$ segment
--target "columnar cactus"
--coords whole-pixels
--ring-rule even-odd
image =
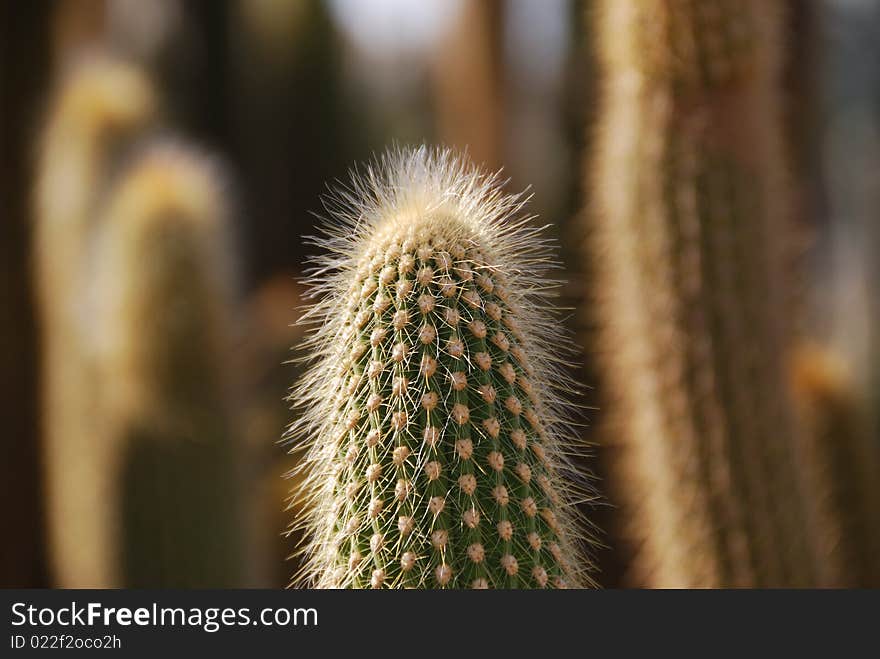
[[[443,43],[435,51],[436,55],[432,65],[433,92],[438,137],[444,142],[455,148],[467,148],[469,156],[476,162],[489,167],[500,165],[505,116],[502,108],[505,76],[504,63],[504,44],[505,4],[499,0],[461,3]]]
[[[822,523],[819,543],[823,565],[827,572],[827,582],[838,587],[880,587],[880,455],[872,440],[867,415],[841,359],[832,352],[817,345],[801,345],[795,354],[793,374],[795,392],[800,411],[805,421],[804,452],[809,470],[811,493],[820,506]]]
[[[312,285],[318,300],[304,318],[316,325],[306,345],[313,365],[292,396],[304,414],[291,430],[309,450],[305,461],[308,544],[302,581],[318,587],[371,588],[525,588],[579,586],[591,583],[589,562],[582,553],[581,540],[586,534],[575,508],[589,490],[571,460],[578,450],[564,397],[573,389],[563,367],[566,341],[551,313],[551,282],[542,274],[553,262],[542,234],[519,215],[523,198],[502,194],[495,176],[485,176],[446,151],[419,150],[388,154],[330,200],[326,236],[316,242],[327,251],[317,262]]]
[[[792,411],[785,365],[789,308],[785,250],[788,239],[777,86],[780,32],[777,3],[760,0],[603,0],[596,13],[603,91],[591,185],[593,204],[587,252],[595,269],[596,312],[604,383],[620,460],[611,468],[612,498],[623,503],[622,515],[636,553],[632,568],[633,582],[641,585],[690,587],[815,584],[814,560],[808,532],[810,521],[795,454],[797,430]]]
[[[63,79],[49,109],[41,147],[36,194],[35,258],[43,350],[43,397],[49,538],[55,582],[65,587],[106,587],[115,583],[112,560],[114,541],[108,506],[110,487],[107,452],[97,436],[95,387],[91,352],[93,329],[91,323],[92,301],[88,296],[92,250],[99,222],[99,209],[118,162],[132,144],[154,123],[157,102],[151,85],[140,72],[116,60],[92,59],[77,66]]]
[[[120,584],[129,587],[218,587],[242,585],[242,492],[238,470],[242,458],[234,421],[229,363],[235,292],[228,221],[229,206],[213,163],[179,145],[157,142],[146,147],[125,170],[107,203],[102,236],[96,252],[100,304],[93,328],[101,348],[98,358],[104,440],[114,453],[113,501],[118,519]]]

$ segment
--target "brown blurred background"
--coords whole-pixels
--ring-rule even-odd
[[[532,186],[532,208],[560,239],[566,272],[565,304],[573,308],[583,303],[586,285],[580,253],[584,170],[595,100],[594,58],[585,20],[591,0],[37,0],[0,3],[0,314],[2,434],[0,441],[0,586],[60,586],[47,530],[45,417],[41,414],[41,330],[33,274],[34,192],[41,131],[51,107],[52,92],[67,69],[83,56],[100,50],[147,70],[161,97],[164,126],[178,139],[190,141],[224,168],[225,186],[233,207],[238,306],[229,358],[240,374],[232,399],[241,420],[241,481],[245,566],[236,585],[285,587],[295,567],[286,559],[295,541],[282,535],[293,512],[284,510],[290,459],[279,441],[291,416],[284,399],[298,367],[285,363],[301,331],[294,326],[302,292],[297,280],[309,250],[302,237],[312,233],[325,185],[346,177],[350,167],[393,144],[441,143],[465,149],[476,162],[504,170],[512,191]],[[867,0],[787,0],[785,81],[786,124],[796,212],[808,277],[803,283],[806,329],[836,349],[857,380],[867,387],[875,354],[880,253],[874,221],[880,201],[880,3]],[[589,512],[606,534],[596,555],[603,587],[622,586],[627,558],[616,539],[613,502]],[[587,384],[588,435],[601,424],[597,374],[587,356],[576,366]],[[603,452],[599,447],[591,466],[602,490]]]

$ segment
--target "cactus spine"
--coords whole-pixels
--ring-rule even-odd
[[[317,261],[313,284],[318,301],[304,317],[315,326],[306,344],[313,365],[292,396],[304,414],[291,430],[309,451],[305,460],[308,540],[303,581],[319,587],[380,588],[518,588],[579,586],[590,583],[589,564],[580,551],[575,503],[586,493],[570,459],[575,451],[563,391],[572,391],[558,351],[566,344],[548,310],[550,283],[542,274],[551,263],[544,239],[519,216],[522,197],[502,195],[495,177],[482,175],[448,152],[423,149],[388,154],[327,203],[331,218],[319,243],[328,253]]]
[[[89,268],[98,222],[98,209],[116,163],[133,141],[153,124],[157,102],[148,80],[129,66],[114,60],[94,59],[81,63],[64,78],[50,107],[42,143],[36,196],[35,258],[43,353],[43,396],[49,537],[55,582],[65,587],[108,587],[115,583],[113,568],[114,540],[108,505],[110,497],[109,455],[97,432],[95,386],[90,323],[91,301],[88,295]]]
[[[102,350],[99,360],[102,385],[102,412],[117,462],[114,505],[118,506],[120,547],[120,582],[129,587],[219,587],[241,585],[242,550],[238,444],[231,412],[229,360],[234,284],[228,230],[228,207],[213,164],[177,145],[158,142],[147,147],[126,170],[109,199],[98,254],[102,307],[96,330]]]
[[[595,265],[601,360],[620,453],[611,478],[623,500],[627,531],[638,550],[633,563],[633,580],[640,585],[683,587],[815,585],[814,560],[806,532],[810,516],[800,495],[801,477],[795,464],[796,430],[785,375],[787,296],[785,281],[786,208],[776,88],[778,47],[781,36],[777,5],[759,0],[604,0],[596,15],[604,87],[592,182],[594,211],[588,251]]]

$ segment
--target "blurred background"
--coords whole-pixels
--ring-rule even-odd
[[[284,509],[292,482],[281,477],[293,466],[280,439],[292,416],[284,399],[298,366],[285,363],[299,338],[300,276],[324,188],[390,144],[439,143],[466,150],[474,161],[504,172],[511,192],[531,187],[531,209],[560,239],[565,273],[564,306],[583,305],[589,284],[583,262],[585,177],[598,88],[593,44],[586,26],[591,0],[35,0],[0,3],[0,264],[3,427],[0,443],[0,585],[23,587],[74,585],[229,585],[284,587],[296,569],[288,557],[296,542],[283,534],[295,512]],[[880,199],[880,0],[786,0],[783,100],[798,252],[803,256],[801,330],[832,349],[850,377],[866,392],[876,376],[880,237],[875,220]],[[122,486],[82,467],[94,438],[110,433],[130,439],[156,420],[148,401],[141,410],[123,395],[107,426],[86,429],[75,448],[57,446],[50,405],[92,405],[51,391],[68,339],[100,352],[118,342],[96,313],[150,327],[165,315],[192,311],[187,302],[118,311],[113,286],[139,288],[143,272],[168,266],[168,300],[183,281],[195,281],[225,306],[219,318],[209,305],[191,312],[218,326],[186,339],[196,350],[217,343],[217,353],[182,361],[191,369],[205,368],[224,384],[203,400],[180,382],[181,399],[210,415],[230,419],[210,432],[230,435],[207,448],[228,456],[210,465],[203,451],[134,453],[139,463],[179,462],[166,487],[141,483],[129,457],[109,454],[100,459],[125,476]],[[163,211],[191,218],[182,233],[164,236],[169,246],[191,243],[222,264],[144,257],[134,272],[101,270],[100,255],[125,237],[52,236],[42,226],[76,212],[87,225],[103,199],[118,194],[111,183],[87,201],[71,198],[60,162],[82,175],[113,182],[131,175],[131,152],[149,152],[159,140],[172,152],[166,171],[175,179],[207,177],[210,202],[182,197],[163,201]],[[197,501],[180,509],[180,528],[212,524],[211,568],[192,581],[126,564],[119,554],[136,554],[140,534],[156,533],[155,507],[179,508],[188,497]],[[613,501],[588,512],[605,534],[595,553],[603,587],[628,586],[626,544],[618,541]],[[607,474],[598,429],[602,427],[601,381],[587,348],[577,369],[588,384],[586,437],[597,445],[590,465],[601,491]],[[48,326],[63,322],[64,308],[81,303],[91,309],[76,334],[53,345]],[[82,527],[72,499],[93,487],[81,506],[101,506],[109,532]],[[69,365],[68,385],[81,397],[103,386],[88,365]],[[222,204],[225,225],[205,228],[200,204]],[[153,355],[121,359],[119,368],[146,369],[171,355]],[[95,122],[92,147],[77,148],[77,122]],[[115,80],[108,89],[81,72],[96,63]],[[93,266],[113,285],[76,286]],[[87,257],[70,267],[65,248],[79,243]],[[47,480],[58,477],[71,494],[59,502]],[[169,555],[188,537],[182,532],[162,540]],[[163,386],[180,375],[152,370],[148,376]],[[187,435],[172,416],[159,433]],[[237,512],[215,511],[228,496]],[[573,332],[582,332],[574,311],[568,317]],[[119,100],[149,95],[125,108]],[[103,555],[104,567],[89,565],[94,555]],[[122,141],[136,123],[139,137]]]

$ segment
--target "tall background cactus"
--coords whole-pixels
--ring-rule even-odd
[[[0,206],[3,210],[3,220],[0,224],[0,260],[3,270],[0,286],[0,341],[3,347],[0,363],[0,414],[4,419],[4,439],[0,441],[0,502],[0,528],[9,529],[9,539],[0,550],[0,587],[45,587],[48,583],[46,541],[44,518],[38,375],[39,358],[33,281],[31,275],[31,255],[27,247],[31,240],[30,191],[33,166],[32,122],[44,102],[44,86],[47,78],[48,36],[45,28],[47,8],[37,2],[24,5],[0,5],[0,78],[3,82],[3,109],[0,121]],[[23,61],[28,61],[28,68],[20,66]]]
[[[97,420],[91,317],[93,299],[88,296],[92,253],[98,233],[100,206],[120,160],[155,121],[158,104],[149,81],[136,69],[116,60],[96,56],[77,64],[62,80],[50,106],[41,147],[36,194],[35,259],[43,355],[43,394],[48,528],[52,566],[57,582],[68,587],[106,587],[115,583],[113,555],[115,546],[108,504],[111,488],[106,447],[102,441]]]
[[[246,500],[240,484],[243,453],[235,417],[229,354],[233,346],[235,282],[229,230],[229,205],[213,163],[179,145],[159,142],[151,145],[128,167],[108,202],[103,233],[97,251],[100,271],[96,279],[106,289],[96,296],[107,306],[97,315],[101,407],[107,445],[115,453],[113,502],[118,516],[120,583],[130,587],[216,587],[242,585],[243,567],[242,511]]]
[[[563,366],[566,342],[550,312],[552,283],[542,273],[553,264],[541,233],[519,215],[523,198],[503,195],[495,178],[482,175],[448,152],[420,150],[392,153],[368,169],[327,205],[331,216],[320,244],[328,253],[317,261],[313,284],[317,302],[305,317],[316,325],[305,348],[313,366],[297,385],[294,398],[304,415],[291,431],[305,440],[309,542],[303,580],[319,587],[519,588],[590,584],[590,566],[579,545],[588,528],[579,522],[575,505],[586,497],[585,483],[571,459],[577,453],[565,398],[572,388]]]
[[[612,500],[624,504],[621,513],[632,550],[630,584],[679,587],[816,585],[819,578],[809,531],[813,522],[796,453],[798,430],[788,392],[787,357],[790,264],[784,249],[790,243],[777,92],[781,35],[778,4],[760,0],[730,1],[606,0],[596,7],[595,24],[603,86],[595,157],[592,168],[589,255],[595,265],[596,316],[615,463],[609,480]]]

